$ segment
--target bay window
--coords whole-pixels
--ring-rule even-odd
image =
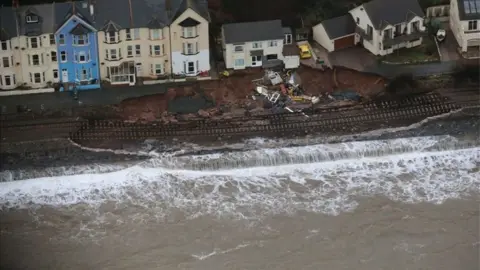
[[[197,30],[195,26],[191,26],[193,27],[183,27],[182,30],[182,38],[192,38],[197,36],[196,30]]]

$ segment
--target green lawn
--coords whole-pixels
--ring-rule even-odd
[[[436,61],[440,60],[435,42],[431,37],[424,37],[421,45],[416,47],[410,48],[403,48],[399,50],[395,50],[392,54],[382,57],[380,61],[391,63],[396,63],[400,64],[404,63],[408,63],[412,64],[425,62],[428,61]]]

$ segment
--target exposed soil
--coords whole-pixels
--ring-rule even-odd
[[[185,114],[180,118],[191,117],[210,117],[220,115],[242,114],[248,111],[262,111],[265,105],[262,101],[255,101],[250,98],[255,86],[252,81],[263,77],[264,71],[260,69],[248,69],[240,71],[234,71],[229,77],[218,80],[198,81],[195,85],[168,89],[167,93],[146,96],[124,100],[119,106],[122,118],[129,121],[147,121],[162,120],[168,122],[175,121],[175,114],[181,113]],[[356,91],[366,98],[376,95],[385,88],[385,79],[381,77],[346,69],[337,69],[323,71],[303,66],[296,70],[301,79],[305,94],[317,96],[321,94],[343,89],[351,89]],[[187,108],[192,102],[201,107],[196,109]],[[175,102],[183,98],[189,98],[185,103]],[[172,109],[172,105],[178,106]],[[174,111],[177,113],[167,113]]]

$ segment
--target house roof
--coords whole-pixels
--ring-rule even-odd
[[[294,44],[290,44],[288,45],[284,45],[283,48],[283,52],[282,52],[284,56],[293,56],[300,55],[300,49]]]
[[[480,1],[478,0],[458,0],[458,5],[457,3],[458,11],[458,12],[460,20],[480,20]]]
[[[208,10],[207,1],[201,0],[181,0],[180,4],[175,10],[174,15],[171,20],[172,22],[176,20],[180,15],[188,9],[190,8],[191,9],[204,18],[208,21],[210,21],[210,18]]]
[[[355,27],[356,25],[351,15],[352,14],[348,14],[338,17],[323,21],[321,24],[322,24],[328,36],[331,40],[339,38],[345,36],[350,35],[355,33]]]
[[[369,2],[362,5],[371,20],[374,28],[378,30],[382,29],[389,25],[394,25],[411,20],[414,16],[425,17],[424,13],[417,0],[373,0]]]
[[[18,23],[18,35],[36,36],[41,34],[52,33],[56,32],[55,9],[56,4],[42,4],[38,5],[21,6],[17,9],[12,9],[16,17],[16,21],[12,21],[13,27]],[[26,23],[26,15],[34,15],[38,16],[38,23]]]
[[[13,9],[10,7],[0,7],[0,40],[8,40],[17,35],[16,20]]]
[[[225,41],[226,44],[260,41],[284,39],[284,34],[283,29],[280,20],[273,20],[269,21],[264,21],[250,22],[238,23],[224,24],[222,27],[223,32]]]
[[[190,8],[207,20],[210,21],[208,9],[206,1],[200,0],[96,0],[95,9],[95,24],[98,29],[106,29],[110,25],[114,24],[116,28],[120,29],[149,27],[150,28],[162,28],[169,25],[185,11]],[[172,12],[168,12],[169,7]]]

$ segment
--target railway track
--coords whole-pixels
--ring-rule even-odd
[[[225,136],[236,135],[276,133],[280,134],[305,133],[317,131],[331,131],[337,129],[343,129],[365,124],[386,123],[393,121],[415,120],[449,112],[464,107],[478,104],[478,88],[461,88],[448,91],[446,90],[408,97],[401,99],[386,99],[346,108],[316,108],[308,113],[309,119],[302,113],[255,115],[215,121],[211,120],[202,120],[188,121],[165,125],[155,124],[126,123],[119,120],[90,120],[65,118],[67,119],[51,119],[43,121],[14,122],[10,121],[0,123],[2,141],[13,141],[36,140],[54,138],[71,138],[77,141],[106,140],[110,139],[129,140],[134,140],[150,138],[163,138],[189,136]]]

